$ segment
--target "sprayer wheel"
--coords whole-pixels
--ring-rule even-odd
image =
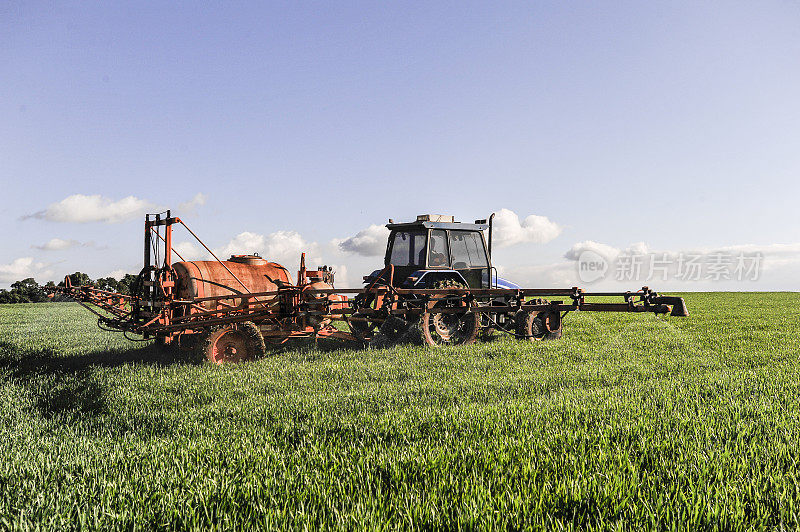
[[[525,341],[551,340],[561,338],[562,334],[562,326],[560,312],[547,310],[538,312],[528,311],[521,311],[517,313],[515,317],[516,333],[519,339]]]
[[[264,355],[266,351],[263,337],[257,327],[251,322],[243,322],[212,329],[204,335],[198,346],[202,357],[211,362],[217,364],[241,362],[258,358]]]

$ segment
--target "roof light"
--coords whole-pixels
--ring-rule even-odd
[[[417,215],[417,221],[420,222],[430,221],[431,222],[445,222],[454,223],[454,216],[450,215],[432,214]]]

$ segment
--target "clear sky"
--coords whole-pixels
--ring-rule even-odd
[[[386,237],[370,226],[429,212],[453,214],[467,222],[506,208],[496,260],[505,276],[530,285],[574,284],[579,250],[666,252],[671,260],[688,251],[707,254],[717,250],[764,255],[758,282],[680,282],[673,274],[663,285],[673,289],[800,289],[800,240],[797,210],[800,168],[800,2],[783,0],[759,2],[398,2],[330,3],[270,2],[202,4],[131,2],[4,2],[0,7],[0,287],[31,274],[40,282],[80,269],[96,277],[140,269],[142,213],[149,208],[173,207],[215,250],[270,253],[293,269],[301,246],[321,261],[336,264],[350,286],[381,263],[380,244],[357,244]]]

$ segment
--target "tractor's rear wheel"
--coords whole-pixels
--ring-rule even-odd
[[[464,301],[450,299],[447,295],[437,297],[427,311],[422,314],[417,322],[413,324],[406,334],[406,338],[413,343],[419,343],[430,346],[447,345],[465,345],[474,343],[480,329],[480,314],[476,312]],[[434,285],[433,289],[467,289],[464,284],[453,281],[440,281]],[[451,312],[441,312],[446,309]]]
[[[440,345],[467,345],[475,342],[479,328],[479,314],[469,310],[462,313],[437,313],[434,308],[432,312],[424,313],[420,319],[420,326],[423,342],[427,345],[433,346]]]
[[[264,355],[266,351],[264,340],[258,328],[251,322],[244,322],[215,328],[206,333],[198,346],[201,357],[213,363],[218,364],[236,363],[255,359]]]
[[[518,338],[525,341],[530,341],[549,340],[561,338],[562,334],[561,314],[557,311],[546,310],[538,312],[532,311],[519,311],[515,317],[516,333]]]

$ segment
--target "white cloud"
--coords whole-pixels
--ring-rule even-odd
[[[604,244],[589,240],[574,244],[564,255],[564,258],[574,261],[579,260],[580,255],[586,251],[592,251],[608,259],[616,257],[620,253],[620,249]]]
[[[48,269],[49,265],[41,262],[35,262],[32,257],[24,257],[13,260],[10,264],[0,264],[0,281],[9,283],[31,277],[47,277],[51,276],[53,272]],[[39,279],[40,283],[43,280]]]
[[[117,280],[121,280],[124,276],[125,274],[134,272],[123,269],[117,269],[109,272],[105,275],[102,277],[111,277]]]
[[[369,257],[376,256],[382,256],[386,249],[387,242],[389,231],[385,226],[373,224],[365,229],[360,231],[355,235],[346,239],[335,239],[332,243],[338,247],[338,249],[346,253],[356,254]]]
[[[76,240],[68,239],[53,238],[47,242],[41,245],[36,245],[30,246],[33,248],[48,251],[53,251],[69,249],[75,247],[79,246],[82,244]]]
[[[316,243],[305,241],[301,235],[294,231],[278,231],[266,235],[250,232],[242,232],[236,236],[224,246],[214,250],[221,260],[225,260],[230,256],[236,254],[245,254],[258,253],[267,260],[277,262],[285,266],[291,271],[299,262],[301,252],[306,252],[306,263],[308,267],[314,267],[321,263],[319,256],[319,247]]]
[[[647,244],[643,242],[634,243],[625,248],[618,248],[605,244],[589,240],[574,244],[564,255],[564,258],[573,261],[579,260],[581,254],[587,251],[592,251],[607,259],[613,259],[621,254],[632,255],[643,255],[651,253],[655,253],[655,251],[651,250]]]
[[[209,259],[212,257],[200,246],[188,241],[185,241],[173,244],[173,250],[177,252],[181,256],[173,258],[173,261],[182,259],[187,261],[205,259]]]
[[[76,194],[67,197],[60,201],[52,204],[43,210],[23,217],[23,219],[33,218],[56,222],[82,223],[97,222],[117,223],[141,216],[149,210],[159,210],[155,205],[147,201],[131,196],[126,197],[117,201],[99,195],[88,195]]]
[[[560,262],[547,264],[518,266],[502,267],[498,267],[499,276],[520,285],[525,288],[567,288],[576,285],[576,270],[574,264],[570,262]]]
[[[178,215],[195,214],[198,208],[206,204],[207,197],[202,193],[197,193],[191,200],[178,204]]]
[[[524,242],[546,243],[551,241],[561,234],[562,228],[556,223],[543,216],[535,215],[529,215],[521,223],[518,215],[511,210],[503,208],[496,214],[493,224],[493,245],[499,248],[505,247]]]
[[[94,241],[82,242],[72,239],[54,238],[43,244],[39,245],[32,245],[31,248],[46,251],[57,251],[69,249],[77,247],[103,249],[107,249],[107,246],[98,246]]]

